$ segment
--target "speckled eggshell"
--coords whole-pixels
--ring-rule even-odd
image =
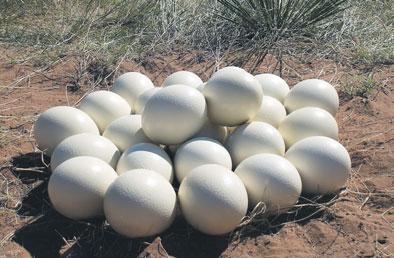
[[[197,138],[190,140],[180,146],[176,152],[175,159],[174,157],[175,173],[179,183],[188,175],[190,171],[199,166],[207,164],[216,164],[221,165],[231,170],[232,168],[232,163],[230,155],[226,149],[217,141],[207,138]]]
[[[129,104],[133,112],[135,112],[135,104],[139,96],[146,91],[154,87],[154,85],[150,79],[145,75],[138,72],[128,72],[123,74],[115,80],[114,85],[111,91],[119,95],[125,99]]]
[[[226,139],[228,134],[227,131],[227,127],[216,125],[212,124],[210,121],[206,121],[204,125],[200,131],[192,137],[194,138],[203,137],[207,137],[218,141],[222,143],[224,143]]]
[[[263,92],[259,83],[254,76],[241,69],[231,68],[223,68],[227,70],[222,71],[220,70],[209,79],[203,90],[203,92],[207,102],[208,116],[212,123],[224,126],[235,126],[246,122],[255,117],[261,105],[263,97]]]
[[[70,159],[60,164],[53,172],[49,180],[48,189],[49,198],[52,204],[57,211],[66,217],[77,220],[86,219],[103,215],[103,201],[105,193],[110,184],[117,178],[117,173],[105,162],[95,157],[79,156]]]
[[[178,71],[174,73],[173,73],[167,77],[164,81],[162,85],[164,87],[172,85],[180,84],[189,86],[195,88],[204,83],[203,82],[198,75],[192,72],[186,71]]]
[[[242,182],[234,172],[220,165],[214,164],[208,164],[194,168],[182,182],[179,189],[178,195],[182,212],[187,222],[196,229],[204,233],[212,235],[220,235],[228,233],[235,229],[247,212],[248,202],[248,198],[246,190]]]
[[[287,151],[285,156],[297,169],[301,177],[303,192],[317,194],[324,194],[337,192],[339,190],[344,186],[351,171],[351,159],[346,149],[338,142],[330,138],[322,136],[312,136],[304,139],[296,143]]]
[[[338,140],[338,126],[335,119],[331,114],[324,110],[319,108],[313,107],[307,107],[305,108],[299,109],[289,114],[280,124],[278,128],[284,139],[286,144],[287,148],[291,146],[298,141],[307,137],[314,136],[326,136]]]
[[[135,108],[135,113],[138,114],[142,114],[143,110],[144,109],[147,102],[155,93],[161,89],[160,87],[154,87],[156,88],[152,88],[146,91],[140,95],[139,96],[136,101],[134,106]]]
[[[293,207],[293,206],[298,200],[302,190],[302,184],[300,176],[296,168],[287,160],[284,157],[273,154],[256,154],[246,159],[239,164],[235,171],[245,185],[249,199],[249,205],[253,207],[260,202],[263,202],[266,206],[266,214],[279,214]]]
[[[279,155],[283,156],[285,152],[285,146],[284,141],[281,135],[278,130],[271,125],[267,123],[261,122],[252,122],[238,127],[232,134],[228,137],[225,145],[229,152],[232,157],[233,165],[236,166],[242,161],[247,158],[253,155],[263,153],[270,153]]]
[[[168,181],[172,182],[173,178],[173,168],[171,160],[166,152],[160,147],[156,145],[148,143],[141,143],[133,146],[125,150],[118,162],[117,169],[118,174],[122,174],[128,171],[135,169],[146,169],[154,171],[158,173],[168,180]]]
[[[96,91],[89,94],[84,98],[82,100],[79,105],[79,109],[86,113],[94,120],[98,127],[101,133],[103,133],[106,127],[113,121],[120,117],[130,114],[131,109],[127,101],[118,95],[112,92],[108,91],[100,90],[102,91]]]
[[[34,125],[33,133],[39,149],[43,151],[46,154],[50,156],[57,145],[66,138],[76,134],[85,133],[90,133],[98,135],[99,131],[94,121],[85,113],[75,108],[66,106],[56,106],[58,107],[53,107],[47,110],[40,115]]]
[[[136,144],[141,143],[148,143],[152,141],[145,135],[142,129],[141,120],[141,115],[126,115],[115,120],[108,125],[103,134],[103,136],[107,138],[113,142],[119,149],[122,153],[126,149]]]
[[[106,193],[104,200],[104,208],[106,219],[115,231],[127,237],[134,238],[152,236],[160,233],[168,228],[174,220],[176,213],[176,205],[177,199],[176,194],[171,184],[156,172],[144,169],[137,169],[121,175],[111,185]]]
[[[301,108],[310,106],[313,107],[318,107],[326,110],[334,116],[335,116],[338,110],[339,106],[339,98],[337,92],[333,86],[327,82],[323,80],[315,79],[307,79],[295,85],[288,94],[285,99],[284,105],[289,113]]]
[[[109,164],[111,167],[116,168],[116,165],[121,153],[115,145],[111,141],[104,137],[97,135],[87,133],[83,133],[69,137],[65,139],[57,146],[52,154],[50,163],[52,171],[63,162],[74,157],[81,156],[89,156],[98,158]]]
[[[206,105],[204,97],[199,91],[191,87],[183,85],[171,85],[162,89],[152,96],[147,102],[142,114],[142,127],[146,135],[153,141],[157,143],[169,145],[174,144],[179,144],[187,140],[199,131],[200,131],[206,120]]]
[[[279,125],[286,116],[286,110],[282,104],[276,99],[272,97],[268,96],[264,96],[261,106],[257,114],[252,120],[255,121],[265,122],[270,124],[276,128],[278,128]]]
[[[256,78],[259,82],[263,90],[264,94],[264,96],[268,96],[272,97],[276,99],[282,103],[284,102],[285,98],[289,91],[290,90],[288,85],[285,80],[278,76],[273,74],[266,73],[264,74],[260,74],[255,76]]]

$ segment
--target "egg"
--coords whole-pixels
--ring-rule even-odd
[[[81,156],[89,156],[98,158],[110,165],[111,167],[115,168],[118,160],[120,156],[120,152],[116,146],[112,142],[106,138],[99,135],[91,134],[87,133],[77,134],[78,135],[71,136],[65,139],[56,147],[51,156],[51,161],[50,163],[52,171],[63,162],[74,157]]]
[[[139,143],[148,143],[152,141],[147,137],[143,131],[141,121],[141,115],[127,115],[119,118],[111,122],[104,131],[103,136],[107,138],[113,142],[117,146],[122,153],[127,148]]]
[[[164,87],[172,85],[180,84],[189,86],[195,88],[196,88],[203,83],[199,76],[198,76],[192,72],[186,71],[178,71],[174,73],[173,73],[167,77],[164,81],[162,85]]]
[[[314,107],[306,107],[297,110],[289,114],[280,124],[278,128],[284,139],[287,147],[291,146],[298,141],[307,137],[314,136],[326,136],[334,139],[338,139],[338,127],[335,118],[328,112],[322,109]]]
[[[123,74],[115,80],[114,85],[111,91],[121,96],[127,101],[131,108],[134,113],[136,109],[135,104],[139,96],[146,91],[150,89],[154,88],[154,85],[150,79],[145,75],[138,72],[128,72]]]
[[[199,91],[191,87],[183,85],[171,85],[162,89],[152,96],[146,104],[142,114],[142,127],[146,135],[153,141],[157,143],[169,145],[174,144],[179,144],[187,140],[199,131],[200,131],[206,120],[206,105],[204,97]]]
[[[100,159],[94,157],[80,156],[67,160],[56,167],[49,180],[48,187],[48,193],[50,201],[56,210],[61,214],[66,217],[77,220],[91,218],[103,215],[103,203],[104,195],[111,183],[117,178],[117,174],[110,165]]]
[[[73,107],[63,106],[56,106],[58,107],[53,107],[47,110],[40,115],[34,125],[33,133],[39,149],[43,151],[46,155],[51,155],[55,147],[64,139],[73,135],[83,133],[90,133],[98,135],[99,131],[94,121],[85,113]]]
[[[236,66],[228,66],[219,69],[215,72],[212,74],[211,78],[213,77],[225,75],[229,73],[234,73],[232,72],[240,73],[247,72],[244,69]]]
[[[79,105],[79,109],[87,114],[94,120],[98,127],[101,133],[103,133],[105,129],[111,122],[120,117],[130,114],[131,109],[127,101],[118,95],[112,92],[108,91],[100,90],[102,91],[96,91],[89,94],[84,98],[82,100]]]
[[[139,96],[136,101],[134,106],[135,108],[135,113],[140,114],[141,114],[147,102],[157,91],[161,89],[162,88],[156,87],[145,91],[145,92],[140,95]]]
[[[302,81],[295,85],[288,94],[285,99],[284,105],[289,113],[301,108],[310,106],[314,107],[318,107],[324,109],[330,113],[334,116],[338,110],[339,106],[339,98],[337,92],[333,86],[327,82],[323,80],[315,79],[309,79]]]
[[[261,106],[257,114],[252,120],[252,121],[256,121],[265,122],[270,124],[276,128],[278,128],[278,127],[281,122],[286,116],[286,110],[284,106],[276,99],[272,97],[266,96],[265,95],[261,105]]]
[[[207,137],[218,141],[222,143],[224,143],[227,137],[227,129],[226,127],[212,124],[209,120],[207,120],[200,131],[192,137],[194,138],[203,137]]]
[[[263,97],[263,92],[259,83],[254,76],[239,68],[222,68],[226,70],[220,70],[213,75],[208,81],[203,89],[203,93],[207,102],[208,116],[212,123],[224,126],[236,126],[244,123],[255,117],[261,105]]]
[[[263,73],[265,74],[260,74],[255,76],[256,78],[259,82],[263,90],[264,94],[264,96],[268,96],[272,97],[276,99],[282,103],[284,102],[285,98],[289,91],[290,90],[288,85],[285,80],[284,80],[280,77],[276,75],[267,73]]]
[[[250,122],[252,123],[245,124],[236,128],[234,132],[228,137],[225,145],[229,152],[232,158],[233,164],[235,167],[242,161],[247,158],[253,155],[263,153],[268,153],[277,154],[283,156],[285,151],[285,144],[283,139],[281,135],[278,130],[269,124],[262,122]]]
[[[176,205],[177,199],[176,194],[171,184],[156,172],[144,169],[135,169],[119,176],[110,186],[105,194],[104,203],[104,210],[106,218],[111,227],[117,232],[127,237],[134,238],[152,236],[160,233],[168,228],[174,220],[176,213]]]
[[[341,189],[345,184],[351,172],[351,159],[346,149],[338,142],[330,138],[323,136],[313,136],[301,140],[296,143],[286,152],[285,156],[297,169],[301,177],[303,192],[317,194],[321,194],[334,193]]]
[[[218,164],[223,166],[230,170],[232,169],[232,163],[230,155],[226,149],[217,141],[207,138],[197,138],[190,140],[180,146],[176,153],[174,160],[175,169],[175,173],[178,180],[180,182],[188,175],[190,171],[199,166],[207,164]]]
[[[196,87],[196,89],[197,89],[201,92],[202,92],[206,84],[206,82],[205,82],[201,84]]]
[[[154,171],[160,174],[166,179],[171,182],[173,179],[173,168],[171,160],[166,152],[160,147],[156,145],[148,143],[141,143],[133,146],[129,148],[123,153],[118,162],[116,171],[120,174],[122,174],[130,170],[137,169],[146,169]]]
[[[248,198],[246,190],[242,182],[237,175],[227,168],[216,164],[207,164],[198,167],[192,170],[181,183],[178,194],[181,210],[187,222],[196,229],[204,233],[212,235],[220,235],[228,233],[232,231],[238,226],[242,219],[246,214],[248,206]]]
[[[235,171],[246,187],[249,199],[249,205],[254,206],[260,202],[263,202],[266,206],[266,214],[272,215],[282,213],[293,207],[293,206],[298,200],[302,190],[302,184],[300,176],[296,168],[287,160],[284,157],[273,154],[256,154],[242,161],[238,166]]]

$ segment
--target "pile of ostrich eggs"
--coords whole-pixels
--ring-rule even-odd
[[[137,238],[156,236],[167,230],[171,231],[173,222],[181,218],[194,229],[208,235],[225,235],[242,228],[252,217],[265,216],[268,220],[278,215],[296,213],[299,208],[298,201],[302,198],[304,203],[312,195],[319,197],[326,194],[338,193],[346,184],[351,172],[351,159],[345,147],[338,142],[339,127],[335,117],[339,107],[338,95],[333,85],[321,79],[309,79],[296,83],[293,87],[277,75],[267,73],[252,75],[242,68],[230,66],[218,70],[209,77],[188,71],[177,71],[160,81],[156,78],[154,83],[145,75],[138,72],[128,72],[118,77],[110,90],[100,90],[86,93],[76,107],[63,106],[53,107],[40,114],[34,125],[34,134],[37,146],[43,155],[50,157],[50,165],[43,164],[51,169],[48,191],[53,208],[62,215],[71,219],[82,220],[103,216],[114,231],[126,237]]]

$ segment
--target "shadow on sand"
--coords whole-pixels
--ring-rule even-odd
[[[114,232],[106,223],[104,218],[84,221],[74,221],[66,218],[57,213],[51,206],[47,192],[47,188],[50,172],[47,168],[41,173],[14,172],[15,176],[21,178],[22,182],[38,181],[37,186],[33,189],[23,198],[21,207],[18,211],[19,215],[34,217],[33,221],[16,232],[12,240],[24,247],[32,256],[37,258],[48,257],[136,257],[156,238],[132,239],[127,239]],[[182,218],[178,218],[168,230],[160,235],[161,243],[168,254],[177,257],[218,257],[228,246],[231,240],[231,236],[209,236],[193,230]],[[324,211],[319,211],[317,207],[308,206],[299,210],[295,213],[268,219],[269,224],[260,222],[256,225],[252,225],[252,230],[242,236],[239,242],[247,238],[251,238],[263,234],[270,234],[278,232],[286,221],[301,220],[297,223],[307,223],[311,218],[321,217]],[[12,165],[17,168],[43,167],[41,154],[29,153],[12,158]]]

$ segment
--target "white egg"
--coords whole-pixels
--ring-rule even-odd
[[[255,121],[259,121],[268,123],[277,128],[281,122],[286,116],[286,110],[284,106],[276,99],[272,97],[268,96],[264,96],[261,106],[257,114],[252,120]]]
[[[263,92],[259,83],[254,76],[241,69],[231,68],[224,68],[225,70],[220,70],[211,77],[206,84],[203,90],[207,102],[208,116],[212,123],[225,126],[232,126],[239,125],[255,117],[261,105],[263,97]]]
[[[106,138],[99,135],[91,134],[87,133],[83,133],[77,135],[71,136],[63,140],[55,149],[52,154],[50,163],[52,171],[63,162],[74,157],[81,156],[89,156],[98,158],[102,160],[107,163],[115,169],[118,160],[120,156],[120,152],[116,146],[112,142]]]
[[[230,155],[226,149],[217,141],[207,138],[197,138],[190,140],[180,146],[177,151],[174,159],[175,171],[176,176],[179,182],[180,182],[188,175],[190,171],[199,166],[207,164],[216,164],[221,165],[231,170],[232,168],[232,163]]]
[[[273,74],[266,73],[264,74],[260,74],[255,76],[256,78],[259,82],[263,90],[264,94],[264,96],[269,96],[275,98],[282,103],[284,102],[285,98],[289,91],[290,90],[288,85],[285,80],[278,76]]]
[[[126,149],[136,144],[141,143],[148,143],[152,141],[145,135],[142,129],[141,120],[141,115],[126,115],[115,120],[108,125],[103,134],[103,136],[107,138],[113,142],[119,149],[122,153]]]
[[[152,236],[160,233],[168,228],[174,220],[176,213],[176,205],[177,199],[176,194],[171,184],[156,172],[144,169],[137,169],[121,175],[110,186],[105,195],[104,202],[104,210],[107,221],[115,231],[125,236],[133,238]]]
[[[83,133],[90,133],[98,135],[99,131],[94,121],[85,113],[75,108],[66,106],[59,106],[57,107],[53,107],[47,110],[40,115],[34,125],[34,136],[39,149],[43,151],[46,155],[51,155],[55,147],[64,139],[73,135]]]
[[[100,90],[102,91],[96,91],[89,94],[84,98],[83,98],[78,107],[78,108],[86,113],[94,120],[98,127],[100,131],[100,133],[104,132],[105,128],[113,121],[118,118],[129,114],[131,113],[131,109],[127,101],[118,95],[112,92],[108,91]]]
[[[201,92],[202,92],[206,84],[206,82],[205,82],[201,84],[196,87],[196,89],[197,89]]]
[[[164,144],[178,144],[184,142],[195,134],[200,131],[206,120],[206,105],[204,97],[199,91],[191,87],[183,85],[171,85],[162,89],[152,96],[146,104],[145,108],[142,114],[142,127],[146,135],[152,140],[157,143]]]
[[[178,71],[174,73],[173,73],[167,77],[164,81],[162,85],[163,87],[180,84],[196,88],[203,83],[199,76],[192,72],[186,71]]]
[[[114,85],[111,91],[114,92],[124,98],[129,104],[132,109],[132,112],[135,112],[135,104],[139,96],[146,91],[154,87],[154,85],[150,79],[146,76],[138,72],[128,72],[123,74],[115,80]]]
[[[322,108],[326,110],[334,116],[338,110],[339,106],[339,98],[337,92],[333,86],[327,82],[323,80],[315,79],[309,79],[300,82],[293,87],[286,97],[284,104],[286,108],[289,113],[301,108],[309,106]]]
[[[351,171],[351,159],[346,149],[338,142],[330,138],[322,136],[312,136],[304,139],[296,143],[287,151],[285,156],[297,169],[301,177],[303,191],[307,193],[321,194],[334,193],[344,186]]]
[[[139,96],[136,101],[134,106],[135,108],[135,113],[140,114],[142,113],[148,100],[158,91],[162,88],[156,87],[145,91],[145,92],[140,95]]]
[[[146,169],[154,171],[158,173],[168,180],[168,181],[172,182],[173,178],[173,168],[171,160],[166,152],[160,147],[156,145],[148,143],[141,143],[133,146],[125,150],[118,162],[117,169],[118,174],[122,174],[128,171],[135,169]]]
[[[205,122],[205,123],[201,130],[199,132],[193,136],[193,138],[202,137],[207,137],[218,141],[222,143],[224,143],[226,139],[228,134],[227,132],[227,128],[223,126],[212,124],[209,120]]]
[[[229,66],[221,68],[212,74],[211,78],[218,76],[225,75],[229,73],[234,73],[232,72],[241,73],[245,72],[247,71],[242,68],[234,66]]]
[[[221,235],[233,231],[239,224],[247,212],[248,202],[248,198],[246,190],[242,182],[234,172],[220,165],[214,164],[208,164],[194,168],[182,182],[179,189],[178,195],[182,212],[187,222],[196,229],[204,233],[212,235]]]
[[[103,201],[105,193],[110,184],[117,178],[117,173],[105,162],[95,157],[79,156],[70,159],[60,164],[53,172],[49,180],[48,188],[48,192],[50,200],[56,210],[63,215],[69,218],[78,220],[95,217],[103,215]]]
[[[238,127],[227,139],[226,146],[232,158],[233,164],[235,167],[242,161],[247,158],[253,155],[263,153],[270,153],[279,155],[283,156],[285,152],[285,144],[283,139],[281,135],[278,130],[269,124],[262,122],[252,122]]]
[[[284,139],[286,144],[287,149],[289,147],[298,141],[307,137],[314,136],[326,136],[334,139],[338,139],[338,127],[335,118],[331,114],[324,110],[320,108],[312,107],[306,107],[297,110],[289,114],[280,124],[278,128]]]
[[[284,157],[273,154],[256,154],[242,161],[238,166],[235,171],[246,187],[249,199],[249,205],[254,206],[260,202],[263,202],[266,206],[266,214],[276,214],[281,213],[291,208],[298,200],[302,190],[302,184],[300,176],[296,168],[287,160]]]

